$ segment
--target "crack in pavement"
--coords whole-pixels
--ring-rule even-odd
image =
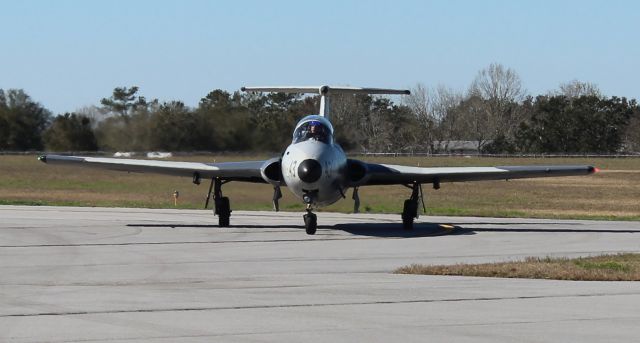
[[[236,306],[198,307],[148,309],[126,310],[83,311],[50,312],[15,314],[8,314],[0,315],[0,318],[17,317],[61,316],[108,314],[141,313],[176,312],[199,311],[238,310],[263,309],[293,308],[316,307],[343,306],[376,305],[410,304],[429,303],[463,302],[468,301],[490,301],[544,299],[565,298],[600,297],[613,296],[617,296],[640,295],[640,292],[623,292],[621,293],[606,293],[551,295],[520,296],[506,297],[483,297],[463,298],[441,299],[423,299],[387,301],[373,301],[330,303],[285,304],[275,305],[258,305]]]
[[[134,242],[112,243],[96,243],[46,244],[20,245],[0,245],[0,248],[29,248],[52,247],[81,247],[108,246],[153,245],[175,245],[198,244],[221,244],[244,243],[270,243],[293,242],[304,242],[325,241],[348,240],[380,239],[377,237],[345,237],[343,238],[326,238],[304,239],[284,239],[250,240],[220,241],[188,241],[166,242]]]

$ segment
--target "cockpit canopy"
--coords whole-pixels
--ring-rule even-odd
[[[313,140],[329,144],[333,143],[333,129],[330,122],[324,117],[316,115],[311,115],[302,119],[297,125],[293,135],[293,144],[309,140]]]

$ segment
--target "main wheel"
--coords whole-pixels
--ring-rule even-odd
[[[403,227],[405,230],[409,230],[413,229],[414,218],[416,217],[417,213],[417,201],[412,200],[407,198],[404,203],[403,211],[402,215]]]
[[[414,217],[404,217],[402,218],[403,222],[403,229],[406,230],[412,230],[413,228]]]
[[[219,216],[219,227],[229,227],[230,225],[230,216]]]
[[[308,213],[303,216],[304,220],[306,233],[309,235],[313,235],[316,233],[317,227],[317,219],[316,215],[312,213]]]
[[[230,212],[231,214],[230,206],[230,202],[228,197],[222,197],[218,202],[217,200],[216,208],[217,206],[217,211],[216,211],[219,218],[219,227],[229,227],[230,223]]]

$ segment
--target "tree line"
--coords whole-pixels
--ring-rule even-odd
[[[332,121],[336,130],[336,139],[347,151],[368,152],[410,152],[447,153],[453,141],[475,141],[480,153],[612,153],[640,151],[640,107],[635,99],[613,96],[604,96],[594,84],[576,81],[561,84],[557,90],[537,96],[528,95],[516,71],[498,64],[492,64],[479,72],[467,90],[459,91],[443,86],[431,88],[421,84],[415,85],[411,95],[395,100],[389,98],[360,95],[336,95],[332,97]],[[22,90],[16,89],[0,90],[0,150],[18,151],[33,150],[66,151],[243,151],[270,152],[281,151],[290,141],[295,124],[303,115],[316,113],[319,107],[319,97],[277,93],[255,94],[214,90],[201,99],[196,107],[187,106],[181,101],[148,100],[134,87],[116,87],[111,95],[102,99],[99,104],[56,116]]]

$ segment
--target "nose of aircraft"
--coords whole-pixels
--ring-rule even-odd
[[[321,177],[322,173],[322,168],[319,162],[313,159],[308,159],[303,161],[299,164],[298,171],[298,175],[300,179],[304,182],[309,183],[313,183],[317,181]]]

